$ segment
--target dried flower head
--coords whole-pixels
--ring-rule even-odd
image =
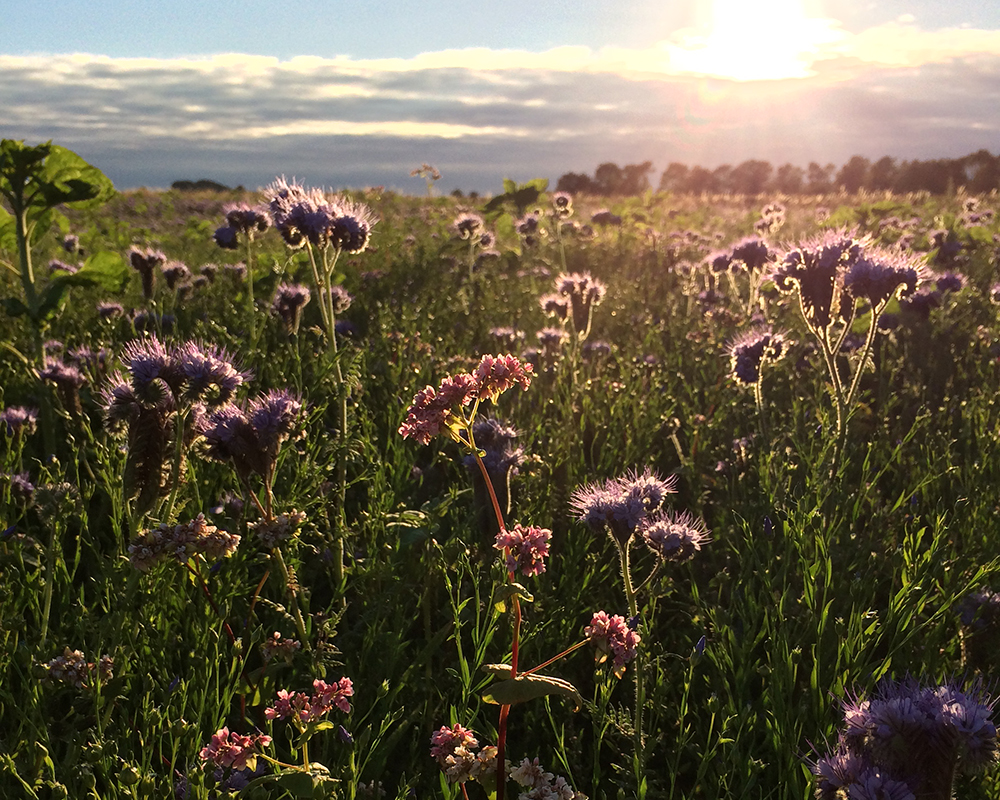
[[[157,528],[143,531],[130,543],[128,550],[131,565],[142,572],[147,572],[156,564],[165,560],[175,560],[183,565],[192,557],[202,556],[211,560],[217,560],[234,555],[241,539],[239,535],[229,533],[209,524],[203,514],[199,513],[197,517],[189,522],[171,526],[162,522]]]

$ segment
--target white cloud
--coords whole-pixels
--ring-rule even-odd
[[[898,21],[852,35],[832,21],[798,18],[782,35],[795,46],[778,53],[770,40],[746,40],[746,53],[776,52],[769,70],[796,70],[796,80],[761,80],[740,59],[711,61],[710,54],[732,51],[740,40],[689,30],[647,49],[562,47],[540,53],[480,49],[440,51],[406,59],[295,58],[288,60],[232,53],[203,58],[123,59],[81,54],[0,57],[0,135],[32,141],[51,139],[112,164],[126,182],[157,182],[140,175],[191,176],[188,165],[199,165],[248,185],[266,181],[269,173],[306,174],[301,167],[314,161],[336,165],[326,181],[385,182],[434,157],[444,169],[450,162],[467,189],[475,175],[531,176],[592,169],[600,161],[714,164],[761,157],[777,162],[843,161],[851,155],[919,157],[958,155],[995,144],[990,137],[1000,126],[1000,32],[959,28],[927,33],[911,22]],[[711,77],[726,74],[758,80],[738,81]],[[250,169],[264,173],[258,178],[243,177]]]

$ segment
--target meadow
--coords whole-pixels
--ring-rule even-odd
[[[1000,646],[1000,272],[1000,200],[966,195],[692,196],[653,191],[637,197],[566,196],[541,181],[504,185],[493,198],[411,197],[378,188],[336,194],[283,178],[259,192],[113,191],[101,172],[63,149],[35,150],[4,141],[0,222],[0,794],[12,798],[565,798],[1000,798],[995,704]]]

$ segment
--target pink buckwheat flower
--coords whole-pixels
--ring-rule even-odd
[[[494,547],[505,552],[506,567],[509,572],[519,571],[526,576],[539,575],[545,571],[545,559],[549,554],[549,544],[552,534],[551,530],[533,526],[526,527],[516,524],[512,529],[498,532]]]
[[[507,355],[484,355],[474,373],[478,390],[478,397],[482,399],[487,398],[495,402],[502,393],[515,386],[520,386],[522,390],[528,390],[533,374],[533,366],[529,363],[522,364],[514,355]]]
[[[639,634],[630,628],[623,617],[619,615],[610,616],[602,610],[594,614],[590,625],[585,628],[585,637],[596,644],[601,655],[602,662],[609,652],[614,656],[614,674],[619,678],[624,674],[625,666],[637,656],[637,646],[641,640]]]
[[[256,755],[258,750],[270,744],[272,738],[264,734],[256,734],[252,736],[246,736],[236,733],[231,733],[227,727],[223,727],[213,734],[210,743],[200,751],[200,758],[206,762],[210,761],[220,767],[229,767],[235,770],[241,770],[247,768],[254,769],[256,765]]]

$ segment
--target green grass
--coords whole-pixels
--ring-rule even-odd
[[[729,379],[726,343],[749,324],[723,283],[719,304],[703,307],[704,256],[749,234],[765,198],[577,198],[577,220],[606,205],[624,218],[624,226],[566,239],[564,257],[552,236],[523,248],[508,218],[492,219],[501,255],[468,280],[468,246],[448,229],[463,201],[359,194],[380,218],[368,252],[341,258],[337,268],[354,299],[337,355],[348,391],[347,442],[340,445],[339,385],[315,300],[295,337],[267,309],[279,281],[310,281],[309,263],[270,231],[260,241],[254,288],[259,346],[250,352],[245,287],[224,273],[181,298],[158,280],[155,309],[175,316],[167,341],[199,340],[226,347],[253,376],[240,396],[288,387],[307,405],[300,433],[283,447],[274,482],[275,511],[302,510],[308,521],[282,550],[298,585],[294,598],[274,559],[246,530],[253,512],[214,511],[225,492],[242,492],[233,470],[189,453],[170,524],[204,513],[219,527],[245,537],[234,557],[198,567],[212,601],[193,572],[167,562],[142,575],[127,560],[129,529],[122,493],[123,443],[102,428],[100,389],[134,330],[129,320],[98,321],[97,300],[144,308],[137,274],[121,297],[75,286],[43,335],[108,353],[81,391],[83,417],[74,417],[33,373],[31,328],[24,318],[3,317],[0,405],[50,408],[52,452],[41,430],[22,440],[0,436],[0,472],[26,472],[37,489],[29,504],[0,482],[0,794],[6,797],[164,798],[184,775],[192,798],[215,796],[197,754],[218,728],[273,733],[273,758],[301,764],[302,748],[263,714],[278,690],[309,691],[314,679],[353,678],[353,711],[308,742],[309,759],[329,767],[336,797],[370,797],[359,784],[381,783],[387,797],[457,796],[428,754],[431,731],[456,721],[473,728],[483,744],[496,742],[497,710],[479,697],[490,680],[480,667],[509,658],[511,618],[497,609],[495,591],[506,581],[477,511],[472,479],[457,445],[443,436],[422,447],[396,433],[415,392],[500,350],[488,331],[497,326],[516,326],[530,348],[546,320],[537,302],[562,270],[590,272],[608,285],[589,338],[610,344],[608,355],[541,362],[530,390],[505,394],[494,412],[518,427],[526,459],[512,483],[513,521],[554,530],[547,572],[524,581],[535,600],[523,605],[522,663],[536,664],[579,640],[594,610],[625,614],[615,545],[570,517],[568,497],[579,485],[647,466],[679,481],[670,506],[704,517],[714,540],[689,564],[667,566],[640,596],[645,666],[647,797],[808,799],[814,792],[805,759],[836,737],[840,699],[891,675],[935,681],[966,675],[956,606],[972,589],[1000,587],[996,487],[1000,482],[998,316],[987,295],[995,276],[994,226],[967,230],[959,223],[960,198],[830,198],[788,201],[788,221],[774,240],[788,244],[821,231],[813,210],[822,203],[834,213],[830,222],[878,233],[878,219],[915,217],[917,247],[944,220],[962,237],[966,287],[877,340],[874,370],[865,375],[838,470],[830,472],[835,416],[822,365],[794,306],[765,291],[767,318],[798,342],[765,376],[767,436],[760,435],[753,395]],[[555,696],[513,707],[507,743],[509,759],[535,758],[593,798],[634,797],[632,672],[619,681],[583,649],[545,670],[573,682],[586,702],[579,711]],[[241,259],[210,241],[226,197],[144,192],[122,193],[97,210],[67,212],[34,249],[37,275],[58,251],[59,226],[79,235],[87,254],[153,246],[190,267]],[[114,658],[114,679],[83,690],[46,680],[44,665],[66,648]],[[308,642],[291,660],[264,663],[259,645],[275,631],[295,637],[294,604],[302,609]],[[995,767],[960,797],[998,796],[1000,773]],[[308,796],[288,782],[251,788],[255,797]],[[345,582],[336,581],[333,562],[341,533],[345,544]],[[19,297],[19,278],[4,270],[0,296]],[[336,487],[341,464],[347,482],[341,531]],[[71,486],[46,504],[42,486]],[[636,549],[640,576],[653,563]]]

